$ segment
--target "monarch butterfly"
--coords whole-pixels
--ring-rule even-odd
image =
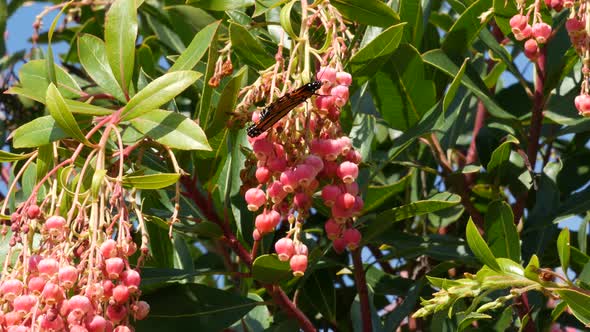
[[[266,131],[270,128],[290,111],[298,105],[310,98],[316,91],[320,89],[323,81],[317,80],[315,81],[304,85],[294,91],[287,93],[263,109],[259,121],[248,127],[247,132],[250,137],[254,137],[258,136]]]

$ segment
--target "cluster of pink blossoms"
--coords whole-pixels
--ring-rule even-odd
[[[359,170],[358,165],[361,161],[361,155],[352,148],[351,140],[346,136],[342,136],[338,121],[340,109],[349,99],[348,87],[352,81],[351,74],[329,67],[324,67],[317,73],[317,78],[322,80],[323,86],[318,92],[319,96],[315,99],[315,107],[306,119],[304,113],[293,115],[301,117],[302,123],[309,124],[305,135],[294,134],[296,122],[287,117],[276,125],[281,128],[275,132],[267,132],[257,137],[249,139],[257,160],[255,176],[259,185],[246,191],[245,198],[249,211],[257,211],[262,208],[262,213],[255,218],[254,240],[259,240],[262,235],[274,232],[281,221],[288,221],[289,229],[286,235],[275,243],[275,250],[280,260],[289,262],[294,275],[302,276],[307,267],[308,248],[300,239],[300,233],[303,221],[309,215],[315,193],[320,192],[325,205],[331,208],[331,218],[326,221],[325,226],[327,237],[332,240],[334,249],[338,252],[343,252],[345,248],[356,249],[361,239],[361,233],[353,227],[353,218],[361,212],[363,204],[356,181]],[[252,117],[257,120],[257,114]]]
[[[529,14],[525,15],[521,13],[513,16],[510,20],[510,25],[515,38],[520,41],[526,40],[524,44],[524,54],[532,61],[536,61],[539,55],[539,47],[546,43],[551,34],[552,30],[550,25],[539,20],[533,19],[533,25],[529,24]],[[533,15],[535,19],[539,15]]]
[[[570,16],[566,22],[565,26],[573,46],[577,53],[583,60],[582,74],[583,78],[580,94],[575,99],[574,103],[579,113],[584,116],[590,116],[590,68],[589,66],[590,60],[587,55],[588,51],[588,44],[589,40],[588,33],[586,29],[586,23],[590,18],[588,17],[586,8],[587,4],[585,2],[581,2],[578,7],[575,7],[575,3],[572,1],[566,1],[570,10]]]
[[[88,241],[81,242],[74,246],[70,246],[71,230],[64,217],[56,215],[45,218],[37,205],[33,204],[12,214],[9,224],[13,233],[11,244],[11,249],[32,231],[41,234],[39,249],[29,252],[24,248],[13,265],[7,257],[0,281],[0,331],[15,332],[49,331],[92,332],[120,332],[133,331],[128,325],[130,316],[136,319],[144,319],[149,311],[149,306],[146,302],[138,300],[139,294],[140,274],[135,270],[130,268],[128,258],[138,249],[131,239],[118,242],[111,239],[104,240],[98,248],[91,248]],[[6,224],[2,234],[6,234]],[[94,262],[91,269],[89,262]]]

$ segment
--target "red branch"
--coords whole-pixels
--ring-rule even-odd
[[[533,99],[533,105],[531,123],[529,131],[529,136],[527,150],[527,157],[533,171],[535,171],[535,167],[539,148],[539,140],[541,132],[541,128],[543,119],[543,110],[545,102],[544,91],[544,84],[546,73],[546,46],[540,48],[540,52],[536,62],[535,89]],[[520,196],[519,196],[513,207],[514,218],[514,222],[518,223],[523,213],[528,196],[528,192],[526,192]]]
[[[369,332],[373,331],[371,315],[371,310],[369,300],[367,284],[361,256],[362,247],[361,247],[351,252],[353,261],[355,284],[359,295],[361,314],[363,325],[362,332]]]
[[[208,220],[215,223],[221,227],[224,235],[224,243],[231,248],[238,257],[251,269],[256,250],[254,249],[251,255],[239,241],[231,229],[227,219],[222,219],[216,212],[211,197],[206,197],[198,191],[196,178],[187,176],[183,176],[180,180],[186,190],[182,194],[193,201],[203,213]],[[266,285],[264,286],[272,297],[275,303],[288,315],[296,319],[301,329],[306,332],[312,332],[316,331],[315,327],[302,311],[298,309],[279,286],[275,285]]]

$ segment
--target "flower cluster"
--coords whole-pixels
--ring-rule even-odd
[[[570,0],[568,1],[564,1],[564,7],[569,8],[570,10],[570,14],[565,26],[571,41],[572,45],[578,54],[583,60],[583,64],[582,73],[583,77],[580,94],[576,97],[574,102],[576,108],[581,115],[586,116],[590,116],[590,91],[589,87],[590,77],[590,58],[588,58],[588,41],[589,43],[588,31],[586,25],[590,18],[587,13],[586,3],[582,2],[578,4]]]
[[[524,54],[532,61],[536,61],[539,55],[539,47],[546,43],[551,34],[552,30],[550,25],[542,21],[539,14],[535,12],[533,16],[533,23],[529,25],[530,17],[530,12],[525,15],[524,16],[521,9],[521,13],[514,15],[510,20],[510,25],[515,38],[519,41],[525,40],[524,45]]]
[[[143,320],[149,312],[149,304],[139,300],[140,273],[129,265],[129,257],[137,251],[137,246],[133,241],[130,233],[132,226],[121,213],[106,218],[110,223],[100,222],[98,205],[94,204],[90,212],[81,209],[75,218],[66,218],[47,206],[50,200],[46,199],[39,207],[31,197],[12,214],[10,220],[4,222],[2,233],[6,236],[10,232],[10,248],[3,266],[0,285],[0,331],[18,332],[35,331],[118,332],[131,331],[130,319]],[[111,201],[115,207],[121,200],[116,197],[124,194],[121,188]]]
[[[327,207],[331,208],[331,218],[326,221],[325,226],[327,237],[333,241],[334,249],[340,253],[346,248],[353,249],[357,247],[361,239],[361,233],[352,226],[352,219],[359,214],[363,207],[363,203],[356,180],[359,171],[358,166],[361,160],[360,154],[353,149],[351,140],[346,136],[341,135],[341,130],[337,122],[340,114],[340,108],[347,103],[349,95],[348,87],[353,79],[350,74],[332,67],[324,67],[317,74],[317,79],[322,81],[322,86],[315,100],[315,107],[308,113],[301,107],[292,111],[291,115],[278,122],[270,131],[250,140],[257,163],[255,175],[258,184],[244,192],[249,211],[263,210],[255,219],[254,239],[258,240],[263,235],[273,232],[281,221],[288,221],[289,227],[286,236],[276,242],[275,249],[280,260],[289,262],[295,276],[303,275],[307,265],[308,248],[299,240],[303,220],[310,214],[314,194],[318,193]],[[303,133],[296,129],[306,125],[307,130]],[[258,115],[254,113],[252,118],[257,119]]]

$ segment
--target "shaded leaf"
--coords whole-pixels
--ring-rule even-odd
[[[290,270],[289,262],[287,260],[286,262],[280,261],[276,255],[272,254],[273,255],[264,255],[257,257],[253,263],[252,268],[252,275],[254,279],[259,281],[263,283],[276,283],[291,278],[292,274]]]
[[[137,176],[123,176],[123,185],[139,189],[157,189],[164,188],[176,183],[180,177],[180,175],[175,173],[161,173],[157,174],[153,174]]]

